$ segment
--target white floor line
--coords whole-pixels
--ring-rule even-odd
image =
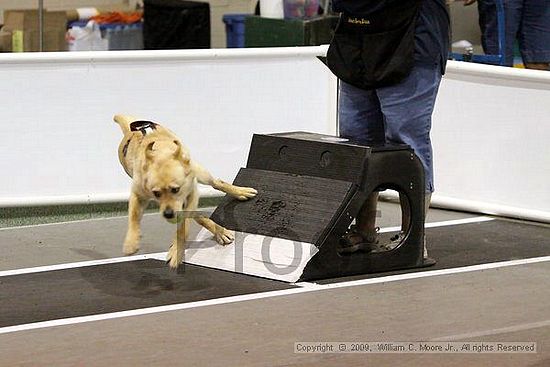
[[[474,223],[491,221],[496,219],[497,218],[486,216],[480,216],[476,217],[460,219],[436,222],[430,222],[425,224],[425,228],[430,228],[455,225],[468,224]]]
[[[106,320],[172,311],[239,302],[284,296],[342,288],[373,284],[379,283],[383,283],[429,277],[441,275],[447,275],[513,266],[546,262],[550,261],[550,256],[494,263],[450,269],[431,271],[404,274],[339,283],[322,285],[318,284],[314,286],[310,283],[303,283],[308,286],[283,290],[258,293],[214,299],[202,301],[177,304],[154,307],[125,311],[89,316],[78,317],[18,325],[0,328],[0,334],[4,334],[21,331],[38,329],[66,325],[71,325],[95,321]]]
[[[539,328],[546,327],[550,326],[550,320],[538,321],[540,322],[527,323],[505,327],[473,332],[440,337],[434,338],[428,341],[453,341],[463,339],[470,339],[479,337],[496,335],[505,333],[509,333]]]
[[[60,270],[67,269],[85,267],[99,265],[110,264],[151,259],[157,260],[166,256],[166,252],[162,252],[158,253],[153,253],[138,255],[104,259],[58,264],[27,268],[0,271],[0,277],[15,275],[27,274],[41,272]]]
[[[375,284],[398,281],[423,278],[428,277],[457,274],[478,271],[482,271],[491,269],[502,268],[513,266],[534,264],[550,261],[550,256],[542,256],[544,257],[539,257],[515,260],[497,262],[460,267],[437,270],[431,270],[409,273],[400,274],[388,276],[372,278],[358,280],[338,283],[322,284],[323,289],[332,289],[350,287],[354,286]]]
[[[496,219],[496,218],[485,216],[480,216],[476,217],[453,220],[426,223],[424,228],[429,228],[449,226],[474,223],[491,221]],[[401,227],[388,227],[380,229],[379,233],[384,233],[397,231],[401,230]]]
[[[117,219],[127,219],[129,215],[120,215],[122,216],[102,217],[92,218],[75,220],[69,221],[57,222],[36,224],[20,226],[4,227],[0,227],[0,231],[13,230],[23,229],[27,229],[39,227],[45,227],[59,225],[73,224],[90,222]],[[158,215],[160,213],[147,213],[143,216]]]
[[[324,288],[324,286],[320,284],[318,284],[314,282],[295,282],[297,283],[293,283],[293,285],[303,288],[310,288],[315,289]]]
[[[201,301],[153,307],[141,309],[132,310],[103,314],[62,319],[33,323],[3,327],[0,328],[0,335],[19,331],[39,329],[67,325],[71,325],[95,321],[115,319],[133,316],[138,316],[187,309],[224,304],[228,304],[237,302],[267,298],[302,293],[309,291],[305,288],[294,288],[284,290],[274,291],[213,299]]]
[[[126,215],[119,215],[121,216],[103,217],[91,218],[68,221],[36,224],[19,226],[4,227],[0,227],[0,231],[14,230],[23,229],[29,229],[39,227],[44,227],[60,225],[73,224],[116,219],[126,219],[129,217]],[[426,227],[429,228],[432,226],[439,226],[438,223],[451,223],[447,225],[461,224],[462,221],[465,221],[462,223],[471,223],[476,222],[475,218],[479,219],[477,221],[481,222],[496,219],[491,217],[483,216],[476,217],[449,221],[426,223]],[[385,232],[391,232],[396,231],[400,229],[400,227],[389,227],[384,229]],[[145,216],[158,215],[160,214],[156,212],[143,214]],[[201,210],[206,210],[212,207],[208,207],[206,208],[201,208]],[[452,223],[450,222],[458,222],[456,223]]]
[[[155,253],[132,256],[111,258],[96,260],[51,265],[34,267],[0,271],[0,277],[7,276],[58,270],[90,266],[124,262],[131,261],[136,261],[148,259],[164,259],[166,252],[158,252],[160,253]],[[478,217],[455,220],[427,223],[424,225],[428,228],[447,226],[489,221],[494,219],[494,218],[483,216]],[[398,227],[389,227],[380,229],[380,233],[395,231],[401,229]],[[52,223],[47,225],[63,224],[61,223]],[[97,220],[106,219],[108,218],[97,218]],[[76,222],[65,222],[70,224]],[[149,215],[156,214],[158,213],[152,213]],[[25,228],[23,227],[14,227],[17,228]]]

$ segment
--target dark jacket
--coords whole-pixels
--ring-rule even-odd
[[[445,4],[445,0],[423,0],[420,9],[415,31],[415,61],[422,63],[437,63],[441,65],[442,74],[444,73],[449,47],[449,15]],[[393,2],[400,2],[404,0],[333,0],[333,10],[336,12],[342,12],[357,15],[367,15]]]

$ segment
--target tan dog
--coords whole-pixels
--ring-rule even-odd
[[[139,120],[130,116],[117,115],[113,118],[120,126],[124,135],[118,151],[120,161],[126,172],[133,180],[129,203],[129,218],[128,229],[123,248],[124,254],[129,255],[139,251],[139,241],[141,236],[140,223],[147,204],[153,199],[160,204],[160,211],[169,222],[178,223],[176,237],[167,254],[167,261],[172,268],[177,268],[183,259],[188,227],[187,218],[178,222],[176,213],[181,210],[194,211],[198,207],[199,195],[196,182],[209,185],[241,200],[246,200],[255,196],[258,192],[252,188],[235,186],[212,177],[210,173],[191,159],[188,151],[171,131],[153,122]],[[195,221],[214,234],[216,241],[224,246],[234,241],[234,233],[205,217],[195,217]]]

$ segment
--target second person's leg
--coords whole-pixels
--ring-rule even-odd
[[[339,107],[339,135],[361,144],[370,145],[384,144],[385,140],[384,124],[379,102],[375,91],[371,90],[364,90],[341,81],[340,84]],[[367,250],[377,242],[376,220],[378,193],[373,191],[368,197],[361,209],[356,219],[356,225],[355,230],[351,231],[343,240],[345,248],[350,252],[356,251],[360,249]]]

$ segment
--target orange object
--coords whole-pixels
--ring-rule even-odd
[[[110,12],[106,13],[103,13],[93,17],[90,19],[99,24],[118,23],[130,24],[135,23],[141,21],[143,14],[142,12],[133,12],[129,13],[123,12]]]

